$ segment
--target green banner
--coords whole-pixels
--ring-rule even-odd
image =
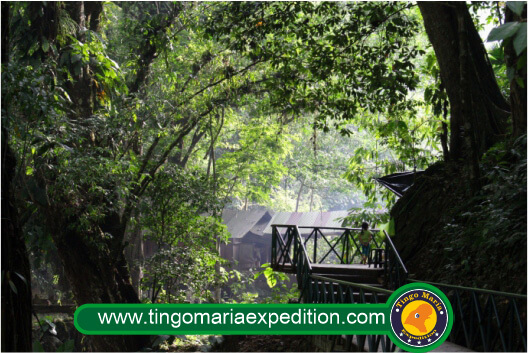
[[[314,304],[310,305],[302,304],[88,304],[80,307],[75,314],[75,324],[78,330],[85,334],[231,334],[349,334],[354,331],[369,334],[385,333],[389,317],[389,310],[385,304]]]
[[[420,283],[414,283],[402,287],[393,293],[385,304],[380,304],[86,304],[77,309],[74,316],[75,327],[83,334],[94,335],[224,334],[265,335],[275,334],[290,335],[359,335],[380,334],[389,335],[394,343],[406,350],[419,352],[432,349],[442,343],[448,336],[454,319],[451,307],[445,295],[435,287]]]

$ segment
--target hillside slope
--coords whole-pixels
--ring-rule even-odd
[[[395,243],[410,273],[417,279],[526,294],[527,227],[526,135],[515,141],[510,141],[499,144],[490,149],[482,159],[481,166],[483,187],[475,197],[470,195],[467,177],[459,165],[441,162],[431,166],[396,204],[391,211],[396,227]]]

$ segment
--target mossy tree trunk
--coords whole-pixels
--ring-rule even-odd
[[[409,270],[419,279],[435,280],[464,285],[476,279],[470,277],[446,279],[444,265],[448,264],[460,269],[460,263],[450,258],[471,260],[471,256],[481,267],[489,266],[495,252],[490,252],[483,255],[477,251],[471,254],[455,247],[463,240],[470,244],[472,239],[451,238],[445,233],[448,229],[454,234],[464,234],[458,229],[455,233],[454,227],[467,228],[472,225],[461,223],[471,216],[463,216],[466,211],[480,207],[485,203],[475,205],[475,194],[483,199],[491,197],[492,192],[486,186],[486,194],[479,192],[480,183],[490,186],[493,182],[480,177],[479,165],[482,155],[497,142],[508,140],[510,113],[513,136],[520,136],[526,133],[526,91],[516,82],[512,82],[510,103],[503,97],[497,84],[483,44],[470,16],[466,2],[418,2],[422,14],[426,31],[435,51],[439,66],[442,83],[448,95],[450,119],[449,154],[445,161],[431,165],[409,190],[400,198],[390,212],[396,223],[395,244]],[[511,47],[506,46],[505,50],[507,65],[512,68],[521,60]],[[510,230],[505,228],[503,233],[492,234],[498,239],[508,238]],[[526,82],[526,64],[524,70],[516,73]],[[475,231],[472,235],[481,242],[483,235]],[[521,258],[526,258],[522,254],[525,247],[518,248]],[[468,274],[476,268],[470,265],[467,270]],[[497,282],[495,288],[500,290],[501,283]],[[526,19],[526,9],[523,15]]]
[[[429,39],[432,44],[439,64],[441,79],[447,93],[450,105],[450,159],[456,161],[464,161],[471,171],[478,163],[478,159],[494,144],[503,138],[507,130],[507,120],[510,110],[510,106],[501,93],[497,83],[483,43],[475,27],[465,3],[449,2],[418,2],[423,17],[425,28]]]

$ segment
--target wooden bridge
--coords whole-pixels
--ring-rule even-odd
[[[301,227],[294,225],[272,225],[272,267],[276,270],[296,275],[300,293],[300,301],[306,303],[384,303],[394,290],[407,283],[416,282],[432,284],[444,292],[450,300],[455,316],[453,327],[447,341],[436,350],[443,351],[527,351],[526,320],[526,309],[527,295],[522,295],[415,280],[410,278],[406,268],[389,236],[385,232],[382,241],[374,240],[368,265],[359,264],[361,256],[359,244],[356,239],[361,229],[351,228]],[[344,336],[327,336],[325,349],[332,351],[395,351],[400,349],[385,335],[342,335]]]

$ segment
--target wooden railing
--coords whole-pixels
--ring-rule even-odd
[[[292,249],[293,241],[293,227],[295,227],[305,248],[308,258],[312,264],[352,264],[360,260],[361,249],[357,237],[362,230],[358,228],[318,227],[295,226],[286,225],[272,225],[272,265],[279,266],[287,266],[291,264]],[[372,247],[384,249],[386,244],[380,243],[373,236]],[[377,233],[380,231],[372,228],[371,233]]]

